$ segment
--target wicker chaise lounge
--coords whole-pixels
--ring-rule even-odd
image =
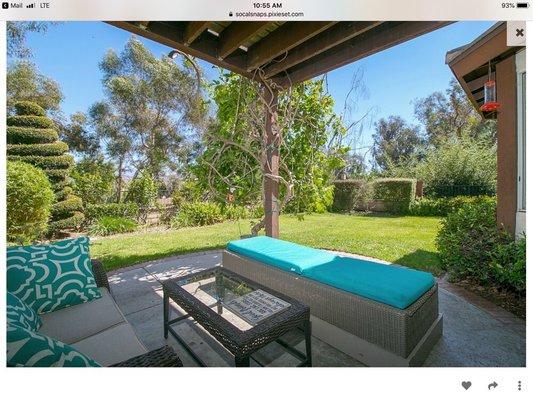
[[[258,237],[231,242],[224,252],[222,266],[252,280],[297,299],[310,306],[313,335],[369,366],[421,366],[433,346],[442,334],[442,316],[438,311],[438,286],[430,274],[401,267],[339,256],[329,252],[310,248],[266,237]]]

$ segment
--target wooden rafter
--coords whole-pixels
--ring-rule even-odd
[[[218,43],[217,38],[212,35],[205,33],[199,37],[190,46],[185,46],[183,38],[183,32],[161,22],[150,22],[150,29],[143,29],[133,23],[121,21],[109,21],[108,23],[115,26],[155,41],[191,55],[191,56],[200,58],[213,64],[250,78],[254,77],[245,68],[245,55],[228,57],[224,60],[219,60],[216,56]]]
[[[208,21],[193,21],[195,22],[190,22],[186,25],[183,36],[183,42],[185,46],[191,45],[204,31],[208,29],[210,22]]]
[[[218,58],[223,59],[227,57],[241,46],[248,40],[272,23],[268,21],[261,22],[250,22],[232,23],[220,34],[218,50]]]
[[[281,61],[272,63],[265,68],[265,76],[269,78],[291,67],[319,54],[375,27],[382,22],[366,22],[339,22],[332,27],[317,35],[312,40],[304,42],[290,51],[287,56]]]
[[[247,62],[247,70],[252,71],[299,45],[309,39],[322,32],[335,24],[335,22],[298,22],[286,23],[249,48]]]
[[[432,22],[417,21],[413,22],[386,22],[342,44],[324,52],[296,66],[288,72],[287,76],[281,76],[274,81],[282,86],[286,86],[307,80],[383,50],[421,35],[451,23],[449,22],[430,21]]]

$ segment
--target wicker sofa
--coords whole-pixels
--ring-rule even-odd
[[[95,278],[102,297],[93,301],[58,310],[41,316],[43,324],[39,332],[70,345],[87,356],[93,359],[103,366],[120,367],[181,367],[182,363],[172,348],[167,346],[148,352],[144,346],[137,337],[134,331],[116,304],[111,294],[108,279],[102,264],[96,260],[91,260]]]
[[[406,309],[395,308],[316,281],[272,266],[229,250],[223,252],[222,266],[249,279],[297,299],[310,306],[313,335],[369,366],[386,366],[390,367],[422,365],[433,346],[442,334],[442,316],[438,310],[438,288],[436,284]]]

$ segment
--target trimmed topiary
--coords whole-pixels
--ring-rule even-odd
[[[50,169],[58,169],[63,170],[68,169],[72,167],[74,163],[73,156],[66,154],[68,155],[54,156],[20,156],[14,155],[9,158],[15,161],[20,161],[29,163],[43,169],[49,170]]]
[[[7,119],[7,124],[10,126],[27,127],[36,128],[53,129],[54,125],[53,121],[47,117],[42,116],[26,115],[17,115],[15,116],[9,116]]]
[[[71,195],[69,171],[74,164],[74,158],[68,153],[68,145],[58,140],[58,135],[53,121],[47,117],[45,111],[39,106],[31,102],[24,102],[17,102],[14,106],[18,115],[7,117],[7,152],[9,160],[26,162],[42,169],[52,184],[55,195],[56,203],[53,207],[49,227],[50,232],[77,227],[83,222],[82,205],[81,199]]]
[[[56,156],[61,155],[68,151],[69,149],[67,144],[63,142],[57,142],[53,143],[33,144],[8,144],[7,149],[10,155],[19,156]]]
[[[68,217],[73,213],[71,212],[77,211],[82,208],[83,204],[81,199],[77,196],[69,195],[65,200],[59,201],[52,206],[51,214],[53,219],[60,219]]]
[[[46,116],[46,112],[42,107],[35,103],[30,101],[19,101],[14,105],[16,112],[17,115],[25,115]]]
[[[54,200],[54,195],[50,183],[43,171],[29,164],[19,162],[7,161],[7,237],[8,241],[25,244],[33,241],[41,236],[47,229],[51,207]]]
[[[387,212],[398,214],[407,214],[411,206],[415,199],[416,189],[416,179],[400,178],[383,178],[381,179],[377,179],[372,183],[373,189],[373,196],[374,200],[382,201]]]
[[[56,131],[52,129],[45,129],[24,127],[12,126],[7,126],[7,142],[11,144],[28,144],[51,143],[58,141],[59,139],[58,135]]]

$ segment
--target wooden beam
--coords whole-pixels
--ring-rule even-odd
[[[324,52],[298,65],[286,76],[281,76],[273,81],[283,86],[287,86],[307,80],[348,64],[396,45],[417,37],[451,23],[447,21],[443,22],[437,21],[416,21],[412,22],[386,22],[342,44]]]
[[[185,46],[188,46],[204,32],[209,27],[210,23],[209,21],[195,21],[187,23],[184,31],[183,40]]]
[[[299,45],[305,41],[322,32],[336,23],[334,22],[325,22],[287,22],[254,45],[250,47],[248,52],[247,67],[247,71],[252,71],[284,53]]]
[[[236,50],[248,40],[271,24],[270,20],[265,22],[233,22],[221,32],[219,39],[218,55],[219,59],[224,59]]]
[[[470,91],[474,91],[485,86],[483,85],[487,82],[488,78],[488,74],[485,75],[480,77],[476,79],[466,82]]]
[[[315,56],[352,38],[369,30],[378,26],[382,22],[339,22],[329,29],[317,35],[311,40],[305,42],[291,50],[285,58],[278,62],[273,62],[264,69],[266,78],[269,78],[295,65]]]
[[[208,34],[204,34],[197,38],[197,40],[189,46],[186,46],[183,41],[183,32],[161,22],[151,21],[149,30],[144,30],[132,23],[121,21],[108,21],[107,23],[138,35],[168,46],[221,67],[242,75],[249,78],[253,78],[253,75],[246,71],[245,66],[246,55],[233,56],[224,60],[219,60],[216,56],[218,41],[216,37]]]
[[[278,95],[277,90],[270,90],[264,86],[263,91],[263,97],[265,101],[265,114],[266,119],[264,143],[266,150],[265,164],[263,165],[264,181],[263,179],[264,192],[265,231],[266,235],[275,238],[279,237],[279,180],[273,177],[279,175],[279,164],[280,134],[277,119],[277,111]]]

